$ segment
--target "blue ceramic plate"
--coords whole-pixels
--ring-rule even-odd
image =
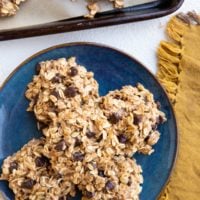
[[[36,129],[36,121],[33,114],[25,111],[29,103],[24,96],[27,84],[31,81],[35,72],[35,67],[38,62],[63,57],[77,56],[77,62],[84,66],[89,70],[93,71],[100,86],[100,95],[105,95],[108,91],[121,88],[122,86],[130,84],[134,86],[136,83],[140,82],[154,94],[155,99],[161,102],[163,112],[166,114],[168,121],[158,129],[161,133],[161,137],[159,141],[155,146],[155,152],[150,156],[136,155],[137,162],[142,165],[144,180],[143,189],[139,199],[144,200],[155,200],[168,180],[173,167],[176,156],[177,148],[177,129],[175,117],[170,103],[165,92],[153,75],[140,63],[131,57],[117,50],[107,47],[101,45],[84,43],[75,43],[71,44],[66,44],[57,46],[41,51],[24,62],[12,73],[3,86],[0,91],[0,166],[2,163],[3,159],[17,151],[33,137],[40,137],[41,133]],[[0,190],[7,196],[9,200],[14,199],[12,192],[10,191],[6,182],[0,180]],[[80,196],[75,198],[76,200],[80,199]]]

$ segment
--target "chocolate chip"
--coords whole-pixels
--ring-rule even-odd
[[[157,124],[161,124],[165,122],[165,119],[161,116],[159,116],[156,121]]]
[[[122,118],[120,114],[118,113],[112,113],[108,118],[109,121],[113,124],[115,124],[119,122]]]
[[[13,161],[12,163],[11,161],[9,168],[9,172],[12,173],[14,171],[12,170],[17,170],[18,169],[18,165],[17,161]]]
[[[150,135],[148,135],[144,140],[145,143],[147,143],[150,137]]]
[[[39,64],[37,64],[36,67],[36,74],[39,74],[41,69],[41,65]]]
[[[65,96],[70,98],[71,97],[75,97],[77,95],[78,91],[78,89],[77,88],[73,86],[70,86],[66,88],[64,92]]]
[[[102,133],[96,141],[99,142],[103,139],[103,135]]]
[[[79,146],[83,143],[82,142],[79,138],[75,138],[74,148],[75,147]]]
[[[129,158],[130,157],[127,152],[126,154],[125,152],[124,156],[125,158]]]
[[[141,124],[143,117],[142,115],[135,114],[134,117],[134,121],[132,122],[136,125],[139,125],[140,122]]]
[[[51,79],[52,83],[61,83],[63,78],[65,77],[63,76],[62,76],[58,73]]]
[[[93,91],[89,91],[89,95],[92,95],[93,93]]]
[[[48,127],[48,125],[46,123],[42,122],[38,121],[40,122],[37,122],[38,128],[40,130],[42,130]]]
[[[158,109],[161,109],[161,105],[159,101],[157,101],[156,104]]]
[[[81,152],[75,152],[73,155],[74,162],[75,161],[83,161],[84,157],[84,154]]]
[[[58,128],[62,128],[62,124],[59,122],[56,123],[56,124]]]
[[[91,131],[87,131],[86,134],[86,135],[88,138],[92,138],[95,137],[96,133]]]
[[[164,123],[165,121],[165,120],[162,116],[158,117],[160,118],[160,123]]]
[[[44,156],[40,156],[42,157],[37,157],[35,160],[36,167],[46,167],[50,165],[50,162],[48,158]]]
[[[126,135],[122,134],[120,134],[116,137],[118,137],[119,142],[125,144],[127,142],[127,138]]]
[[[85,100],[81,100],[81,101],[80,105],[82,106],[87,102]]]
[[[121,99],[120,95],[118,94],[117,93],[114,97],[114,99],[118,99],[117,100]]]
[[[36,181],[29,178],[27,178],[23,183],[22,181],[21,187],[25,189],[32,189],[33,187],[36,183]]]
[[[52,91],[50,95],[52,95],[56,97],[57,99],[60,98],[59,92],[55,90],[53,91]]]
[[[130,176],[127,184],[129,186],[131,186],[132,182],[131,177]]]
[[[61,140],[56,144],[55,149],[58,151],[64,151],[66,148],[67,147],[65,141],[63,140]]]
[[[98,175],[102,177],[106,177],[104,173],[104,170],[98,170]]]
[[[78,187],[78,185],[75,185],[74,189],[76,193],[80,193],[81,192]]]
[[[73,77],[77,75],[78,73],[78,71],[76,67],[71,67],[69,73],[68,71],[68,75]]]
[[[107,181],[105,186],[107,190],[113,190],[115,188],[115,184],[109,180]]]
[[[85,196],[88,198],[93,198],[95,194],[96,193],[88,192],[90,191],[85,191]]]

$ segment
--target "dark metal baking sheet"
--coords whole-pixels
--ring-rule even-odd
[[[94,19],[87,19],[83,17],[79,17],[50,23],[39,25],[29,26],[21,28],[0,31],[0,40],[5,40],[21,38],[51,34],[65,32],[75,31],[92,28],[120,24],[151,19],[167,15],[177,10],[182,4],[184,0],[158,0],[158,1],[141,5],[131,7],[122,9],[117,9],[110,11],[97,14]]]

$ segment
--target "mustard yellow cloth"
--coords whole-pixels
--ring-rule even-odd
[[[200,21],[199,16],[193,13],[188,13],[190,14],[175,16],[169,22],[167,28],[167,34],[173,42],[168,42],[162,41],[158,49],[158,69],[157,76],[161,83],[165,88],[173,104],[177,119],[179,131],[179,151],[176,164],[175,169],[166,188],[164,190],[159,199],[162,200],[200,200]]]

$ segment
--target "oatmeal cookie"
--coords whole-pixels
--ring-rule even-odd
[[[28,85],[28,89],[25,95],[30,101],[28,111],[34,111],[36,118],[40,122],[42,126],[48,125],[50,122],[54,122],[58,117],[59,113],[67,112],[68,110],[72,111],[85,105],[89,107],[93,107],[93,102],[98,96],[98,85],[94,78],[92,72],[88,72],[84,67],[77,64],[74,57],[67,60],[63,58],[56,60],[52,60],[39,63],[36,70],[37,70],[38,75],[34,76],[33,81]]]
[[[67,177],[63,177],[60,173],[56,173],[52,170],[51,163],[50,159],[45,156],[43,152],[44,152],[44,148],[45,140],[43,139],[32,139],[29,143],[25,145],[22,149],[13,155],[5,159],[2,166],[2,171],[1,180],[5,180],[9,181],[9,186],[13,191],[15,195],[15,200],[23,200],[28,199],[33,200],[38,199],[54,200],[58,200],[61,198],[65,199],[68,196],[75,196],[75,187],[73,183]]]
[[[105,157],[99,157],[96,161],[89,163],[85,166],[85,171],[82,175],[82,180],[79,185],[79,189],[81,190],[83,195],[82,200],[91,200],[89,199],[98,200],[139,200],[139,195],[141,191],[141,184],[143,183],[143,179],[141,174],[142,170],[140,166],[136,164],[135,160],[128,158],[123,157],[125,156],[115,156],[111,158]]]
[[[52,168],[63,175],[67,175],[69,169],[75,169],[74,174],[72,180],[74,184],[78,184],[80,181],[80,174],[84,172],[84,167],[86,163],[90,162],[95,159],[99,156],[101,152],[99,152],[100,144],[103,145],[103,141],[106,139],[104,134],[105,130],[100,131],[106,126],[106,124],[102,125],[102,121],[100,122],[98,118],[96,119],[91,116],[91,119],[87,121],[80,121],[82,123],[78,124],[79,118],[82,120],[80,115],[76,119],[76,121],[72,118],[67,121],[63,121],[58,124],[60,125],[55,126],[51,123],[48,128],[43,129],[43,133],[46,137],[46,142],[44,146],[46,156],[51,158]],[[104,116],[105,123],[109,124]],[[97,117],[98,112],[97,114],[92,113]]]
[[[160,134],[157,130],[157,126],[162,123],[166,120],[165,115],[160,109],[160,104],[155,102],[153,95],[150,91],[146,89],[140,84],[138,84],[137,87],[125,86],[120,90],[111,91],[108,95],[102,97],[99,104],[104,113],[111,125],[107,130],[108,135],[105,146],[106,150],[111,152],[111,147],[114,148],[115,154],[122,154],[124,153],[130,156],[137,151],[141,152],[145,154],[149,154],[153,152],[152,146],[158,141]]]

